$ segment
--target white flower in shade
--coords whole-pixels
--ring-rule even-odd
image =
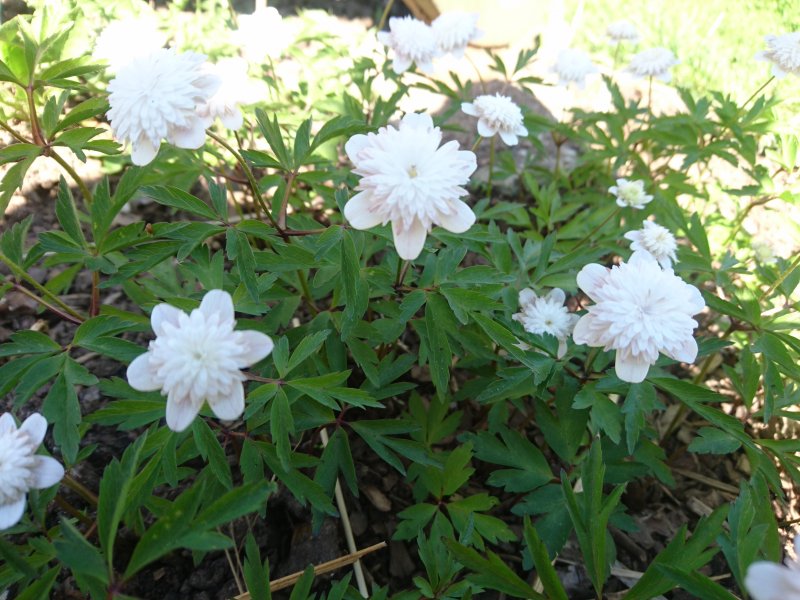
[[[755,561],[748,568],[745,579],[745,586],[753,600],[791,600],[800,598],[800,563],[797,559],[786,559],[784,565],[766,561]],[[800,558],[800,536],[796,536],[794,542],[795,554]]]
[[[255,103],[264,95],[265,91],[259,83],[248,76],[248,63],[240,58],[226,58],[213,65],[208,69],[219,78],[222,83],[218,91],[209,99],[207,103],[198,107],[198,114],[211,120],[218,118],[227,129],[237,130],[242,127],[243,119],[239,106]]]
[[[451,53],[457,58],[462,58],[469,43],[479,38],[483,34],[477,27],[479,13],[470,13],[459,11],[450,11],[439,15],[431,24],[439,50],[443,53]]]
[[[632,241],[631,248],[634,252],[639,251],[650,253],[664,269],[671,269],[673,261],[677,262],[676,254],[677,244],[674,236],[668,229],[651,221],[645,220],[643,223],[643,229],[628,232],[623,236]]]
[[[679,63],[672,51],[666,48],[660,47],[656,47],[637,53],[631,60],[628,70],[638,77],[643,78],[655,77],[666,82],[671,81],[671,75],[669,69]]]
[[[638,31],[634,24],[626,20],[622,20],[610,24],[607,28],[607,34],[609,38],[616,42],[625,41],[635,42],[638,41]]]
[[[152,310],[151,323],[157,338],[150,343],[148,351],[135,359],[127,369],[128,382],[135,389],[141,391],[160,391],[167,396],[166,419],[168,427],[175,431],[182,431],[189,426],[206,401],[217,417],[223,420],[237,419],[244,411],[244,375],[240,370],[265,358],[273,350],[273,343],[267,335],[256,331],[235,331],[234,308],[230,294],[221,290],[212,290],[206,293],[199,307],[188,314],[168,304],[159,304]]]
[[[109,23],[97,38],[93,55],[96,60],[108,61],[110,70],[115,72],[137,58],[141,58],[163,47],[167,40],[167,36],[162,32],[158,30],[158,23],[154,15],[147,15],[138,17],[131,16]]]
[[[171,49],[160,49],[123,67],[108,85],[110,109],[107,114],[115,136],[118,140],[131,143],[133,164],[145,165],[154,160],[163,137],[179,148],[197,149],[203,145],[205,140],[205,130],[211,123],[210,119],[198,115],[197,108],[207,103],[220,86],[220,79],[204,68],[205,56],[190,52],[179,54]]]
[[[360,134],[351,137],[345,145],[345,151],[355,167],[354,172],[362,177],[356,189],[360,191],[344,207],[344,215],[354,228],[363,230],[391,221],[395,245],[400,258],[413,261],[421,252],[428,232],[436,224],[453,233],[463,233],[472,226],[476,218],[470,207],[459,198],[468,192],[463,188],[478,165],[474,152],[458,150],[458,142],[451,141],[439,147],[442,137],[440,129],[434,126],[430,115],[410,113],[405,115],[397,129],[391,126],[381,128],[378,133]]]
[[[429,73],[433,70],[432,60],[439,56],[440,52],[436,36],[432,28],[424,22],[408,16],[406,17],[393,17],[389,19],[390,32],[382,31],[377,34],[379,41],[393,50],[394,54],[392,67],[395,73],[400,74],[409,69],[414,62],[422,72]]]
[[[274,59],[280,57],[285,49],[292,43],[294,35],[284,22],[279,12],[273,7],[259,7],[254,13],[247,15],[240,15],[237,20],[238,28],[233,34],[234,43],[242,48],[243,53],[246,59],[252,62],[261,64],[268,58]]]
[[[759,240],[754,240],[751,245],[755,260],[762,264],[776,264],[777,259],[774,248],[767,242]]]
[[[559,85],[567,86],[570,84],[574,84],[583,89],[585,86],[586,77],[598,71],[588,54],[580,50],[568,48],[560,51],[556,61],[551,70],[559,76]]]
[[[575,313],[570,313],[564,304],[566,297],[564,292],[560,289],[553,289],[544,296],[539,298],[531,289],[527,288],[520,291],[519,296],[520,312],[514,314],[511,318],[521,323],[526,332],[538,335],[549,334],[557,338],[559,343],[557,353],[558,358],[563,357],[567,349],[567,339],[571,333],[579,317]]]
[[[23,515],[28,490],[49,488],[59,482],[64,477],[64,469],[60,463],[51,457],[35,454],[43,440],[47,429],[47,422],[44,417],[37,413],[31,414],[18,428],[11,413],[4,413],[0,418],[0,531],[17,524]]]
[[[703,309],[705,304],[699,290],[683,281],[670,270],[663,270],[649,253],[635,252],[627,263],[623,263],[610,269],[598,264],[587,265],[577,275],[578,286],[596,303],[588,307],[588,313],[579,318],[573,332],[573,338],[576,343],[602,347],[606,350],[616,350],[615,371],[620,380],[635,383],[643,381],[651,365],[655,364],[660,352],[675,360],[690,363],[695,360],[698,348],[692,332],[698,324],[692,317]]]
[[[643,209],[645,205],[653,199],[653,196],[645,193],[644,186],[644,181],[631,181],[621,178],[616,180],[616,186],[611,186],[608,191],[612,194],[616,196],[616,204],[621,207],[630,207],[638,209]]]
[[[499,94],[493,95],[480,95],[471,103],[462,103],[461,108],[464,113],[478,118],[477,130],[479,135],[487,139],[498,133],[502,140],[508,145],[517,145],[519,136],[525,136],[528,132],[523,123],[523,116],[519,106],[508,97]]]
[[[767,49],[756,54],[756,59],[771,62],[773,75],[778,78],[783,78],[789,73],[800,75],[800,32],[793,32],[781,35],[771,35],[765,36]]]

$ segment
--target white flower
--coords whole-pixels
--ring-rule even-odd
[[[769,35],[764,37],[767,45],[767,49],[756,54],[756,59],[771,62],[773,75],[778,78],[783,78],[789,73],[800,75],[800,32],[794,32],[781,35]]]
[[[753,600],[791,600],[800,598],[800,561],[787,558],[784,565],[766,561],[753,562],[748,568],[745,579],[745,586]],[[794,542],[795,554],[800,558],[800,536],[796,536]]]
[[[175,431],[182,431],[189,426],[206,401],[216,416],[223,420],[237,419],[244,411],[244,374],[239,370],[257,362],[269,355],[274,345],[268,336],[257,331],[235,331],[234,308],[230,294],[221,290],[211,290],[205,294],[199,308],[188,314],[168,304],[159,304],[152,310],[151,323],[157,338],[150,343],[148,351],[136,358],[127,368],[127,379],[133,388],[140,391],[160,390],[167,395],[166,419],[168,427]]]
[[[630,207],[638,209],[643,209],[645,205],[653,199],[653,195],[646,195],[644,188],[644,182],[640,180],[636,181],[631,181],[621,178],[616,180],[616,186],[611,186],[608,191],[612,194],[616,196],[616,204],[621,207]]]
[[[397,129],[391,126],[381,128],[378,133],[360,134],[351,137],[345,145],[346,153],[355,166],[354,172],[362,177],[356,189],[361,191],[345,204],[344,215],[354,228],[362,230],[391,221],[395,246],[400,257],[405,260],[413,260],[421,253],[427,234],[435,224],[453,233],[463,233],[471,227],[476,218],[470,207],[458,198],[468,193],[463,187],[477,166],[474,152],[458,150],[458,142],[451,141],[439,147],[442,137],[440,129],[434,126],[430,115],[410,113],[405,115]]]
[[[560,51],[556,61],[551,70],[559,76],[559,85],[567,86],[570,84],[575,84],[582,89],[585,87],[585,80],[587,76],[598,71],[588,54],[580,50],[568,48]]]
[[[610,24],[607,28],[607,33],[608,37],[617,42],[624,41],[629,41],[634,42],[638,41],[638,32],[634,24],[626,20],[622,20]]]
[[[635,383],[643,381],[651,365],[655,363],[660,352],[675,360],[690,363],[695,360],[698,348],[692,334],[697,322],[691,317],[701,311],[705,305],[699,290],[683,281],[670,270],[663,270],[652,256],[646,253],[634,252],[628,263],[622,263],[609,269],[598,264],[588,264],[577,275],[578,286],[595,302],[578,321],[572,336],[576,343],[616,350],[615,371],[620,380]]]
[[[643,251],[648,253],[653,256],[664,269],[671,269],[673,261],[677,262],[676,254],[677,244],[675,238],[669,230],[651,221],[645,220],[643,223],[643,229],[628,232],[623,236],[632,241],[631,248],[634,251]]]
[[[163,47],[167,40],[167,36],[158,30],[158,22],[152,14],[138,17],[129,16],[110,23],[97,38],[93,55],[94,59],[108,61],[110,70],[115,72],[134,60],[148,55]]]
[[[519,300],[521,311],[513,315],[512,319],[521,323],[527,332],[538,335],[547,334],[555,336],[558,340],[557,358],[561,358],[566,353],[567,347],[566,341],[573,329],[579,317],[575,314],[569,312],[564,304],[566,297],[564,292],[560,289],[553,289],[543,297],[538,297],[531,289],[527,288],[520,291]]]
[[[751,245],[755,260],[760,263],[765,264],[774,264],[778,261],[773,246],[766,241],[754,240]]]
[[[509,97],[499,94],[493,95],[480,95],[471,103],[462,103],[461,108],[464,113],[478,118],[477,130],[481,137],[489,138],[498,133],[506,145],[517,145],[519,136],[525,136],[528,132],[524,126],[522,113],[519,107]]]
[[[220,79],[203,68],[206,56],[190,52],[178,54],[173,49],[161,49],[149,55],[135,60],[121,69],[108,86],[110,109],[107,114],[116,138],[124,142],[131,141],[133,164],[145,165],[154,160],[163,137],[179,148],[197,149],[203,145],[205,140],[205,131],[211,120],[199,116],[196,109],[207,102],[220,86]]]
[[[19,522],[23,515],[28,489],[43,489],[53,486],[64,477],[64,468],[54,458],[35,454],[43,440],[47,429],[47,422],[44,417],[37,413],[31,414],[18,429],[11,413],[4,413],[0,418],[0,531],[9,528]]]
[[[631,60],[628,70],[638,77],[644,78],[653,77],[660,79],[666,82],[671,80],[670,68],[679,63],[674,54],[668,49],[661,47],[656,47],[637,53]]]
[[[293,41],[293,34],[283,21],[282,16],[274,7],[259,7],[255,12],[249,15],[238,15],[238,29],[233,33],[234,43],[242,48],[245,58],[249,61],[261,64],[268,58],[278,58]]]
[[[437,39],[432,28],[424,22],[408,16],[403,18],[393,17],[389,19],[390,32],[382,31],[377,34],[379,41],[394,51],[393,68],[395,73],[400,74],[409,69],[414,62],[422,72],[429,73],[433,70],[432,60],[440,55]]]
[[[259,83],[248,76],[248,63],[240,58],[226,58],[211,66],[208,70],[216,75],[222,82],[218,91],[209,99],[207,103],[198,107],[198,115],[212,120],[218,117],[224,126],[229,129],[237,130],[242,127],[243,117],[238,105],[255,104],[262,96],[264,91]]]
[[[439,50],[443,53],[451,53],[457,58],[462,58],[469,43],[480,37],[482,33],[477,27],[479,13],[468,13],[460,11],[450,11],[439,15],[431,24]]]

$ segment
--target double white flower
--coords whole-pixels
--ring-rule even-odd
[[[577,276],[578,286],[596,303],[588,307],[588,314],[583,315],[574,327],[573,338],[576,343],[616,350],[615,371],[620,380],[635,383],[643,381],[651,365],[655,364],[660,352],[678,361],[690,363],[695,360],[698,348],[692,332],[699,325],[692,317],[703,309],[705,304],[699,290],[683,281],[670,270],[663,270],[652,255],[635,251],[629,261],[609,269],[599,264],[591,264],[584,267]]]
[[[393,17],[389,19],[389,31],[380,31],[377,35],[380,42],[394,51],[393,67],[395,73],[400,74],[406,71],[415,63],[418,69],[426,73],[433,72],[433,59],[441,55],[441,51],[433,28],[419,20],[408,16],[406,17]]]
[[[355,167],[353,172],[361,176],[356,193],[344,207],[344,216],[355,229],[364,230],[391,221],[395,245],[400,258],[413,261],[421,253],[427,234],[435,224],[455,233],[463,233],[471,227],[476,218],[471,208],[459,198],[468,192],[463,188],[476,168],[476,157],[473,152],[458,150],[458,142],[451,141],[439,147],[443,135],[429,115],[409,113],[402,120],[398,128],[388,126],[380,129],[378,133],[360,134],[351,137],[345,145],[345,151]]]
[[[653,77],[668,82],[671,80],[671,74],[668,70],[679,63],[673,52],[666,48],[660,47],[656,47],[637,53],[631,60],[628,70],[638,77],[643,78]]]
[[[639,180],[635,181],[630,181],[624,178],[616,179],[616,186],[611,186],[608,191],[612,194],[616,196],[616,204],[622,208],[629,207],[639,209],[643,209],[646,204],[653,200],[653,196],[645,193],[644,185],[644,181]]]
[[[775,77],[780,78],[784,77],[789,73],[800,75],[800,32],[793,32],[781,35],[771,35],[765,36],[767,48],[763,51],[756,54],[756,59],[772,63],[772,72]]]
[[[512,146],[518,144],[518,136],[525,136],[528,132],[523,123],[523,115],[518,105],[513,102],[510,97],[499,94],[493,95],[482,95],[475,98],[472,103],[462,103],[461,108],[464,113],[478,118],[477,129],[479,136],[486,138],[491,138],[497,133],[507,145]]]
[[[673,261],[677,262],[676,252],[677,248],[677,243],[672,233],[666,228],[651,221],[644,220],[642,229],[627,232],[624,237],[632,241],[631,248],[634,252],[639,251],[646,252],[653,256],[664,269],[671,269]]]
[[[168,304],[159,304],[152,310],[151,323],[156,336],[145,353],[136,358],[127,368],[127,376],[130,386],[140,391],[160,391],[167,396],[166,420],[169,428],[175,431],[182,431],[190,425],[206,401],[216,416],[223,420],[236,420],[244,411],[244,375],[240,370],[265,358],[273,350],[273,343],[267,335],[257,331],[235,331],[234,307],[231,295],[221,290],[210,290],[204,297],[199,307],[189,314]]]
[[[449,11],[439,15],[431,24],[432,29],[440,52],[452,54],[456,58],[462,58],[469,43],[479,38],[483,34],[476,25],[480,14],[457,11]]]
[[[579,317],[575,313],[570,313],[564,304],[566,297],[565,293],[560,289],[553,289],[544,296],[540,298],[532,289],[526,288],[519,292],[520,312],[513,314],[512,319],[521,323],[527,332],[535,335],[550,334],[557,338],[558,342],[557,358],[563,357],[567,350],[567,340],[572,332]]]
[[[42,489],[50,487],[59,482],[64,476],[64,468],[54,458],[35,454],[45,436],[48,424],[44,417],[37,413],[31,414],[18,428],[11,413],[4,413],[0,418],[0,530],[4,530],[18,523],[24,512],[27,493],[29,489]]]
[[[581,89],[585,88],[586,80],[588,76],[598,72],[597,68],[592,61],[588,54],[578,49],[567,48],[560,51],[555,62],[551,69],[559,76],[559,85],[567,87],[572,83]]]

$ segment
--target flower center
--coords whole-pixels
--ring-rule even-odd
[[[407,171],[410,178],[414,179],[418,176],[418,172],[417,167],[415,164],[410,165],[410,166]]]

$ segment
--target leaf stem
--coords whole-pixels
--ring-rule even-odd
[[[33,84],[31,81],[25,88],[31,126],[31,128],[34,144],[44,147],[48,144],[42,136],[40,126],[38,121],[33,94]]]
[[[66,486],[75,492],[85,500],[96,507],[98,504],[98,499],[97,495],[87,488],[81,483],[75,479],[67,472],[63,477],[62,481]]]
[[[46,155],[52,158],[66,171],[79,187],[84,198],[84,200],[87,206],[91,205],[93,201],[93,196],[88,187],[72,166],[51,148],[46,148]]]
[[[572,247],[570,251],[573,251],[588,241],[604,226],[613,218],[618,215],[621,211],[621,207],[617,207],[616,210],[611,213],[598,225],[576,244]]]
[[[87,319],[66,304],[59,298],[49,290],[34,279],[3,253],[0,251],[0,261],[7,265],[15,277],[25,281],[39,292],[59,306],[67,313],[82,323]]]
[[[301,269],[296,271],[300,284],[303,296],[305,299],[309,308],[315,316],[320,312],[313,299],[305,272]]]
[[[83,321],[71,315],[56,307],[18,283],[9,281],[10,285],[14,288],[14,290],[27,296],[35,301],[64,320],[80,325]]]
[[[20,135],[15,131],[4,121],[0,118],[0,128],[4,129],[7,132],[11,135],[18,141],[21,143],[29,143],[31,142]]]
[[[773,75],[754,92],[751,95],[741,106],[738,111],[743,111],[746,106],[762,91],[775,79],[775,75]]]
[[[488,172],[487,191],[487,196],[491,201],[494,168],[495,158],[495,148],[496,138],[497,137],[493,136],[490,141],[489,174]]]
[[[759,302],[763,302],[767,298],[785,281],[800,264],[800,253],[790,265],[773,283],[759,298]]]
[[[388,0],[380,19],[376,28],[377,31],[381,31],[385,24],[387,20],[389,14],[394,4],[394,0]]]

